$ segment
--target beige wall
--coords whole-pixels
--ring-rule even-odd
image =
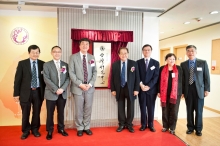
[[[17,11],[9,11],[5,12],[1,11],[0,16],[0,29],[1,27],[0,40],[1,44],[0,51],[0,67],[1,65],[0,79],[0,126],[7,125],[21,125],[21,112],[20,105],[15,103],[13,99],[13,87],[14,77],[18,61],[28,58],[28,52],[27,50],[29,45],[35,44],[39,46],[41,50],[40,59],[46,61],[52,60],[50,53],[52,46],[57,45],[57,18],[46,15],[42,16],[42,11],[39,16],[37,12],[28,12],[22,14]],[[12,30],[17,27],[23,27],[28,31],[29,35],[29,39],[27,43],[23,45],[17,45],[11,40],[10,35]],[[41,122],[43,124],[45,123],[46,113],[45,103],[42,107]]]
[[[196,46],[197,48],[197,58],[203,59],[207,61],[210,70],[211,66],[211,56],[212,40],[220,38],[220,24],[218,24],[213,26],[212,26],[202,29],[185,34],[175,37],[160,41],[160,48],[171,48],[171,52],[173,52],[173,47],[176,46],[187,44],[189,45],[191,44]],[[212,108],[216,110],[220,111],[220,105],[219,107],[220,99],[219,91],[220,87],[220,75],[209,74],[211,75],[211,91],[208,97],[205,98],[205,106]]]

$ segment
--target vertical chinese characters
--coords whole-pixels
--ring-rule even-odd
[[[95,83],[95,87],[108,87],[108,79],[110,70],[111,58],[111,43],[96,42],[95,41],[93,45],[94,49],[94,55],[96,59],[97,71],[97,79]]]

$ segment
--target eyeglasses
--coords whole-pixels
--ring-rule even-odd
[[[196,51],[195,50],[189,51],[191,50],[187,50],[187,53],[195,53]]]
[[[125,56],[123,55],[128,55],[128,53],[121,53],[118,55]]]
[[[52,53],[63,53],[60,51],[52,51]]]
[[[30,52],[30,54],[35,55],[39,55],[41,53],[39,52]]]
[[[152,50],[142,50],[145,52],[150,52]]]

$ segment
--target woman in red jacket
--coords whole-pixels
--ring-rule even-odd
[[[158,88],[158,97],[160,98],[162,110],[162,119],[163,127],[162,132],[166,132],[169,129],[171,134],[175,134],[175,131],[178,114],[179,107],[181,95],[182,95],[182,70],[180,66],[176,65],[175,64],[176,57],[174,53],[170,53],[166,55],[165,60],[168,63],[165,65],[160,67],[159,73]]]

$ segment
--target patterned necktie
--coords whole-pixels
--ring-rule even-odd
[[[148,68],[148,59],[146,59],[146,72]]]
[[[121,87],[124,87],[125,85],[125,62],[123,62],[123,64],[121,72]]]
[[[84,82],[87,82],[88,73],[87,70],[86,57],[85,59],[86,55],[83,55],[83,64],[84,78]]]
[[[36,62],[34,60],[33,62],[32,75],[32,83],[31,81],[32,88],[37,88],[37,79],[36,68],[36,64],[35,66]]]
[[[190,85],[193,84],[194,80],[194,62],[192,61],[190,61],[190,72],[189,83]]]
[[[58,78],[59,84],[58,82],[60,88],[60,62],[58,60],[56,63],[56,66],[58,74]]]

